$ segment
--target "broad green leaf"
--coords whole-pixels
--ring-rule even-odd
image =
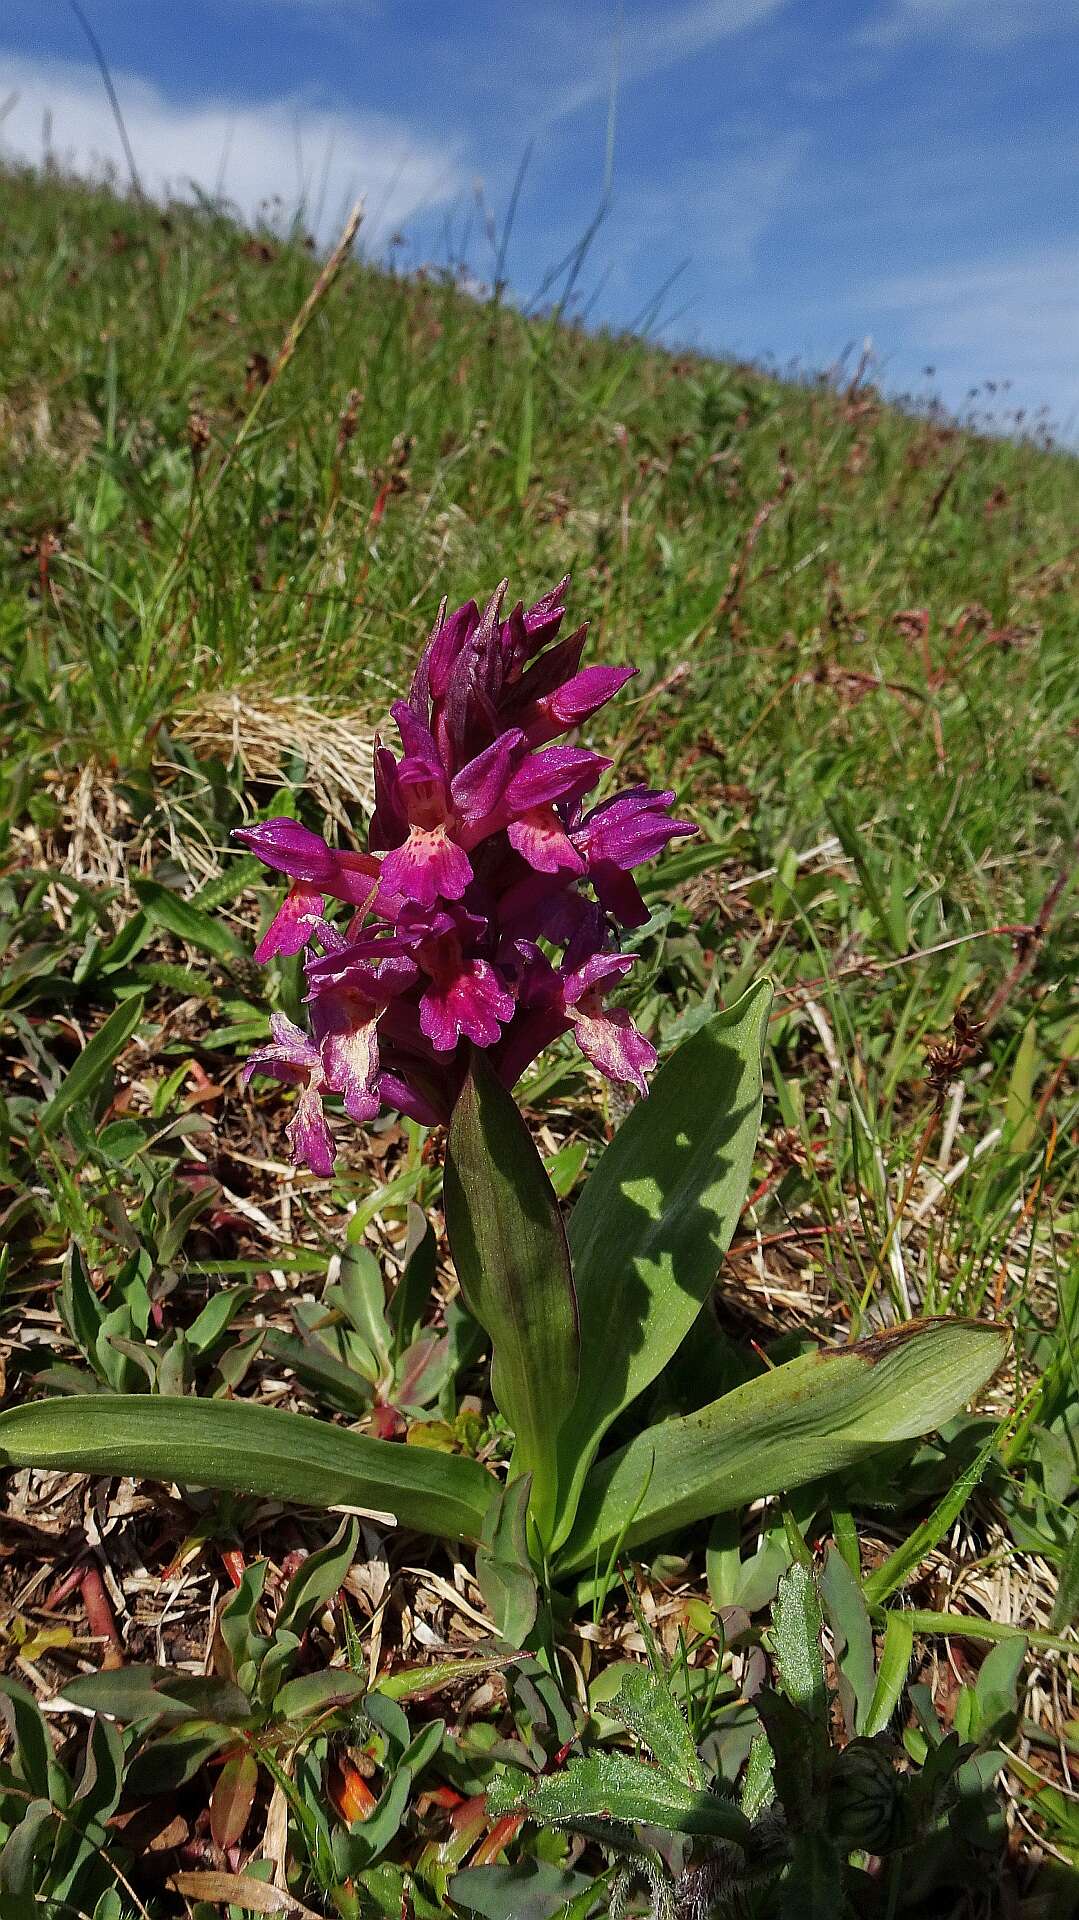
[[[236,1733],[230,1728],[201,1721],[193,1721],[167,1730],[142,1747],[127,1763],[125,1789],[135,1796],[177,1791],[192,1780],[212,1754],[236,1745]]]
[[[93,1362],[96,1356],[98,1338],[106,1313],[90,1283],[81,1249],[72,1241],[64,1258],[61,1283],[57,1296],[57,1304],[65,1327],[85,1357]]]
[[[16,1776],[34,1795],[48,1799],[55,1794],[65,1798],[66,1779],[55,1759],[47,1726],[35,1697],[25,1685],[8,1675],[0,1677],[0,1718],[9,1736],[9,1746]]]
[[[974,1736],[980,1745],[992,1745],[1011,1739],[1019,1709],[1019,1677],[1027,1659],[1028,1647],[1025,1638],[999,1643],[991,1649],[980,1667],[974,1690],[977,1723]]]
[[[311,1507],[351,1507],[392,1513],[403,1525],[444,1538],[479,1538],[492,1483],[484,1468],[468,1458],[385,1442],[304,1416],[247,1402],[96,1394],[18,1406],[0,1414],[0,1461],[10,1466],[33,1466],[101,1474],[125,1474],[266,1497]]]
[[[491,1384],[494,1400],[516,1436],[515,1472],[532,1474],[532,1516],[542,1537],[546,1539],[554,1513],[558,1434],[577,1388],[580,1353],[576,1303],[565,1231],[551,1183],[516,1103],[483,1057],[473,1049],[471,1066],[450,1121],[444,1176],[446,1220],[451,1249],[465,1302],[492,1342]]]
[[[419,1667],[398,1669],[392,1673],[379,1675],[374,1690],[396,1701],[424,1697],[460,1683],[478,1679],[509,1664],[515,1657],[512,1653],[492,1647],[488,1654],[446,1660]]]
[[[592,1569],[598,1556],[602,1565],[618,1539],[627,1548],[710,1516],[847,1469],[883,1448],[927,1434],[958,1413],[999,1367],[1007,1351],[1008,1333],[994,1324],[942,1319],[912,1322],[851,1347],[807,1355],[753,1379],[694,1414],[653,1426],[591,1470],[574,1529],[558,1561],[560,1573]]]
[[[437,1243],[430,1223],[423,1211],[410,1201],[406,1209],[407,1237],[402,1271],[385,1314],[393,1335],[392,1350],[395,1362],[415,1340],[434,1293],[436,1275]]]
[[[193,946],[223,961],[231,961],[247,957],[245,947],[220,918],[191,903],[172,890],[150,879],[136,879],[133,884],[144,911],[153,922]]]
[[[392,1335],[386,1312],[385,1285],[381,1268],[371,1248],[361,1245],[347,1245],[341,1257],[338,1281],[326,1289],[324,1298],[327,1305],[341,1308],[371,1357],[370,1379],[373,1383],[382,1374],[388,1374]]]
[[[172,1668],[150,1665],[137,1665],[76,1676],[65,1684],[64,1698],[79,1706],[109,1714],[122,1723],[146,1720],[210,1719],[232,1724],[250,1719],[250,1703],[240,1688],[220,1676],[191,1675]]]
[[[362,1415],[370,1409],[374,1394],[373,1382],[335,1356],[317,1336],[305,1333],[294,1337],[278,1326],[265,1329],[264,1350],[293,1372],[302,1383],[324,1397],[332,1405],[354,1415]]]
[[[133,1035],[142,1017],[144,995],[139,992],[113,1011],[77,1058],[58,1089],[38,1115],[38,1126],[45,1138],[54,1135],[71,1108],[89,1095],[108,1071],[114,1060]]]
[[[194,1353],[201,1355],[208,1352],[227,1331],[236,1315],[245,1305],[255,1290],[252,1286],[241,1286],[231,1289],[221,1289],[211,1294],[206,1304],[186,1331],[186,1341]]]
[[[537,1776],[510,1768],[488,1788],[487,1810],[496,1817],[518,1811],[525,1812],[541,1824],[569,1825],[599,1817],[645,1823],[676,1832],[745,1842],[750,1824],[731,1802],[718,1798],[706,1790],[689,1787],[655,1767],[622,1754],[601,1752],[571,1758],[564,1769]]]
[[[537,1580],[529,1558],[527,1540],[527,1521],[531,1488],[530,1478],[526,1475],[497,1490],[491,1500],[484,1526],[483,1543],[476,1553],[476,1578],[498,1634],[513,1646],[522,1647],[536,1622],[539,1600]]]
[[[710,1599],[714,1608],[739,1607],[752,1614],[769,1605],[775,1597],[780,1577],[790,1563],[791,1556],[788,1545],[772,1531],[765,1533],[754,1552],[743,1561],[741,1554],[741,1521],[736,1512],[716,1516],[711,1529],[706,1554],[706,1572]]]
[[[581,1329],[580,1385],[560,1442],[559,1522],[551,1544],[557,1547],[567,1536],[599,1442],[612,1421],[664,1368],[693,1324],[716,1277],[745,1200],[762,1105],[761,1048],[771,997],[771,985],[761,982],[730,1009],[716,1015],[676,1050],[614,1137],[583,1190],[571,1217],[570,1239]]]
[[[527,1858],[510,1865],[503,1864],[466,1869],[454,1875],[448,1882],[447,1891],[455,1906],[486,1920],[561,1920],[568,1902],[587,1892],[595,1884],[591,1879],[552,1863]]]
[[[339,1708],[353,1705],[367,1692],[368,1684],[367,1677],[348,1668],[334,1668],[303,1675],[279,1688],[274,1696],[273,1707],[275,1716],[288,1720],[300,1720],[329,1713]]]
[[[103,1822],[110,1818],[118,1806],[124,1785],[125,1751],[122,1737],[109,1720],[94,1715],[88,1733],[78,1787],[72,1804],[78,1811],[80,1823],[85,1831],[90,1821]]]

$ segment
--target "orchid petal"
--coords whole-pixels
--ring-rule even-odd
[[[554,873],[565,870],[578,875],[585,872],[585,862],[572,844],[554,807],[537,807],[515,819],[508,828],[508,841],[534,869],[544,873]]]
[[[317,1089],[310,1087],[302,1090],[297,1100],[294,1115],[284,1128],[297,1164],[305,1164],[315,1173],[324,1177],[332,1176],[335,1156],[333,1143],[322,1107],[321,1097]]]
[[[382,871],[385,880],[394,891],[424,907],[431,907],[439,897],[455,901],[464,894],[473,876],[472,866],[465,851],[447,836],[446,828],[440,826],[430,830],[413,826],[405,844],[383,856]]]
[[[289,889],[261,940],[254,950],[253,960],[262,965],[274,956],[290,956],[302,950],[326,923],[322,920],[324,901],[321,892],[300,880]]]

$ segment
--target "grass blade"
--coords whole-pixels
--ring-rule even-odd
[[[77,1058],[61,1085],[38,1116],[38,1127],[45,1137],[53,1136],[70,1110],[93,1091],[134,1033],[142,1016],[144,995],[136,994],[114,1010]]]

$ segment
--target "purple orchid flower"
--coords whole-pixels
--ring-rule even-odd
[[[375,804],[366,851],[338,851],[294,820],[276,819],[239,831],[236,837],[292,883],[254,954],[259,961],[304,951],[311,1033],[272,1015],[272,1041],[251,1055],[243,1077],[265,1073],[297,1089],[296,1107],[286,1129],[295,1158],[325,1176],[332,1171],[334,1149],[322,1099],[337,1093],[351,1119],[365,1123],[385,1104],[428,1125],[447,1120],[466,1072],[470,1046],[484,1048],[507,1086],[554,1040],[567,1032],[601,1073],[645,1091],[657,1053],[624,1010],[605,999],[634,963],[617,949],[618,928],[643,926],[649,914],[632,872],[695,827],[670,815],[674,794],[635,788],[583,808],[611,762],[579,745],[553,742],[580,726],[620,691],[636,669],[581,665],[586,629],[559,640],[568,579],[529,608],[518,602],[504,619],[505,582],[482,611],[471,601],[440,620],[425,649],[407,699],[392,707],[402,753],[375,743]],[[352,910],[339,925],[326,917],[333,900]]]

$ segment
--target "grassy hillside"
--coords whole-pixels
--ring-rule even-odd
[[[437,1202],[437,1173],[415,1128],[341,1129],[337,1178],[319,1182],[286,1169],[281,1091],[238,1083],[243,1056],[300,989],[293,963],[258,973],[244,957],[276,891],[227,851],[228,830],[271,801],[335,832],[364,809],[372,731],[403,684],[440,601],[487,595],[503,574],[526,600],[572,572],[572,612],[591,623],[594,656],[640,667],[629,694],[590,728],[620,776],[674,786],[703,837],[659,867],[632,1005],[661,1048],[766,970],[778,985],[754,1192],[716,1299],[714,1334],[782,1352],[940,1310],[1005,1320],[1015,1358],[980,1410],[880,1498],[852,1495],[853,1515],[798,1510],[811,1543],[858,1534],[873,1565],[929,1515],[1000,1419],[975,1497],[920,1537],[900,1586],[923,1631],[914,1668],[951,1726],[994,1632],[1022,1629],[1028,1659],[1006,1726],[1014,1823],[971,1895],[922,1893],[924,1914],[1067,1911],[1074,1878],[1033,1883],[1042,1845],[1076,1861],[1072,1629],[1079,1606],[1074,1450],[1079,1436],[1075,931],[1079,463],[1052,448],[972,436],[935,413],[903,414],[863,383],[787,385],[762,372],[581,331],[472,298],[439,272],[400,280],[351,258],[312,304],[321,265],[303,245],[243,232],[213,211],[159,210],[60,180],[7,173],[0,183],[0,661],[6,746],[0,770],[1,1229],[9,1395],[74,1384],[92,1361],[63,1305],[73,1243],[112,1310],[134,1246],[145,1253],[155,1320],[119,1337],[151,1349],[151,1381],[165,1341],[239,1275],[231,1316],[205,1350],[186,1347],[180,1386],[348,1410],[295,1356],[346,1228],[399,1270],[407,1201]],[[285,1557],[316,1539],[307,1524],[243,1507],[119,1506],[108,1527],[106,1613],[79,1573],[59,1614],[69,1637],[42,1642],[47,1592],[86,1560],[82,1493],[72,1484],[50,1546],[47,1491],[16,1475],[9,1500],[24,1568],[6,1580],[8,1664],[39,1696],[99,1662],[108,1617],[128,1659],[199,1659],[229,1555]],[[365,1648],[397,1660],[475,1628],[447,1588],[375,1537],[355,1598]],[[712,1658],[698,1608],[722,1604],[716,1555],[694,1534],[638,1582],[668,1652],[688,1630],[687,1670]],[[525,1082],[550,1155],[568,1141],[591,1153],[622,1112],[558,1049]],[[616,1597],[577,1651],[582,1676],[639,1639]],[[319,1913],[353,1914],[293,1805],[309,1854],[295,1886]],[[699,1404],[708,1354],[672,1366],[657,1405]],[[89,1039],[128,1009],[132,1022],[92,1075],[68,1077]],[[172,1640],[158,1637],[168,1580],[181,1563],[191,1571]],[[742,1548],[787,1536],[768,1513],[746,1517]],[[154,1914],[185,1911],[153,1879],[134,1875]],[[207,1789],[190,1776],[182,1811],[194,1836]],[[944,1616],[966,1615],[974,1638],[939,1639]],[[376,1562],[396,1596],[384,1622]],[[453,1446],[477,1444],[458,1407]]]

